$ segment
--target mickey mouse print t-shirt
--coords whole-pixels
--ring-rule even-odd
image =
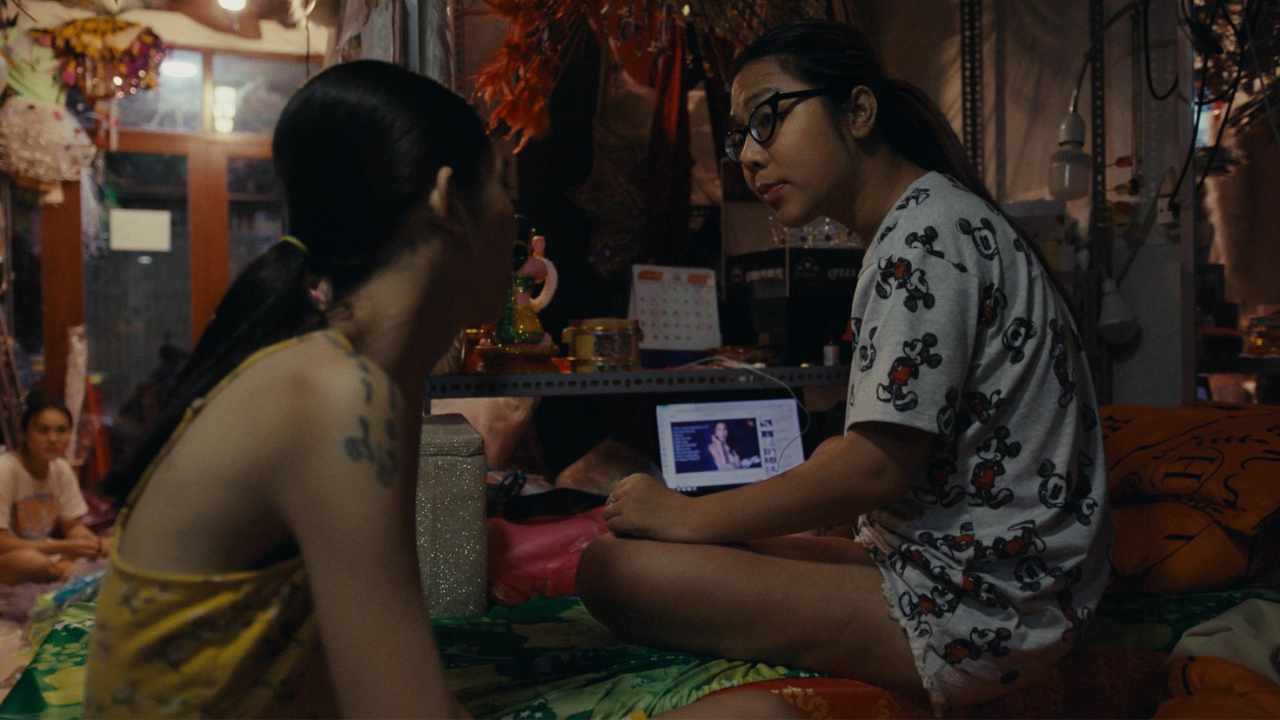
[[[907,632],[923,682],[937,708],[985,701],[1033,678],[1069,651],[1076,633],[1093,611],[1108,579],[1110,534],[1102,440],[1088,366],[1067,305],[1048,282],[1046,271],[999,212],[949,177],[930,172],[911,185],[884,220],[860,272],[852,308],[854,359],[850,378],[846,427],[872,421],[908,426],[935,434],[935,448],[903,499],[859,519],[858,539],[870,548],[881,570],[891,611]]]

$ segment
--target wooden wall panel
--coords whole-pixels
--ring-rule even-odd
[[[271,157],[271,138],[267,136],[163,133],[121,130],[116,151],[187,156],[192,345],[199,339],[230,281],[230,224],[227,164],[229,157]],[[45,206],[41,213],[43,316],[47,390],[61,397],[65,380],[68,344],[67,329],[86,322],[84,265],[81,235],[80,183],[64,183],[65,202],[59,206]],[[211,53],[205,53],[206,96],[212,93]],[[243,55],[268,58],[291,57],[269,53],[237,53]],[[315,68],[321,65],[319,56],[312,58]],[[210,103],[206,97],[206,114]]]
[[[55,397],[63,397],[69,344],[67,329],[85,323],[84,269],[81,230],[80,184],[76,182],[62,183],[65,200],[61,205],[42,207],[40,229],[45,371],[45,390]]]
[[[230,229],[227,178],[227,155],[223,148],[212,144],[207,144],[194,149],[189,157],[188,176],[190,219],[190,273],[192,348],[215,313],[217,304],[229,283],[230,252],[229,245]]]

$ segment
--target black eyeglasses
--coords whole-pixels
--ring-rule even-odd
[[[801,100],[831,94],[831,88],[827,87],[785,93],[776,92],[761,102],[751,111],[745,128],[740,127],[730,130],[725,137],[724,149],[728,158],[735,162],[741,162],[741,153],[744,148],[748,132],[757,143],[763,145],[771,139],[779,123],[798,103],[793,104],[784,112],[780,112],[779,105],[784,100]]]

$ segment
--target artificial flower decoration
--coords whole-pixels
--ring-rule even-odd
[[[518,140],[517,153],[532,139],[544,135],[550,128],[549,101],[564,63],[587,33],[594,33],[602,47],[606,47],[628,66],[639,56],[653,57],[670,51],[675,37],[691,25],[698,35],[720,38],[734,48],[744,47],[767,27],[791,19],[822,16],[825,3],[818,0],[484,0],[494,13],[508,20],[508,32],[501,48],[475,78],[476,94],[489,110],[490,130],[504,129],[508,135]]]
[[[49,190],[62,181],[75,181],[80,179],[80,171],[94,159],[96,149],[73,115],[65,107],[15,95],[0,107],[0,170],[10,174],[21,184]]]
[[[52,29],[31,31],[32,37],[40,44],[53,50],[59,61],[59,78],[65,86],[78,89],[89,102],[118,98],[155,87],[158,80],[158,69],[168,48],[149,27],[108,16],[99,16],[70,21]]]
[[[514,152],[519,152],[531,139],[545,134],[550,126],[548,102],[557,80],[568,36],[578,35],[585,29],[579,21],[585,17],[588,3],[571,0],[549,0],[541,2],[522,2],[518,0],[486,0],[492,9],[510,22],[509,32],[492,61],[476,75],[476,93],[490,109],[490,130],[505,127],[509,135],[520,140]]]

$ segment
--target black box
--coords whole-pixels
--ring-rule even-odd
[[[773,249],[726,257],[724,277],[726,313],[733,321],[725,323],[726,343],[770,346],[777,352],[781,361],[789,364],[822,363],[822,346],[840,338],[847,324],[854,290],[864,251],[850,247],[792,247]]]

